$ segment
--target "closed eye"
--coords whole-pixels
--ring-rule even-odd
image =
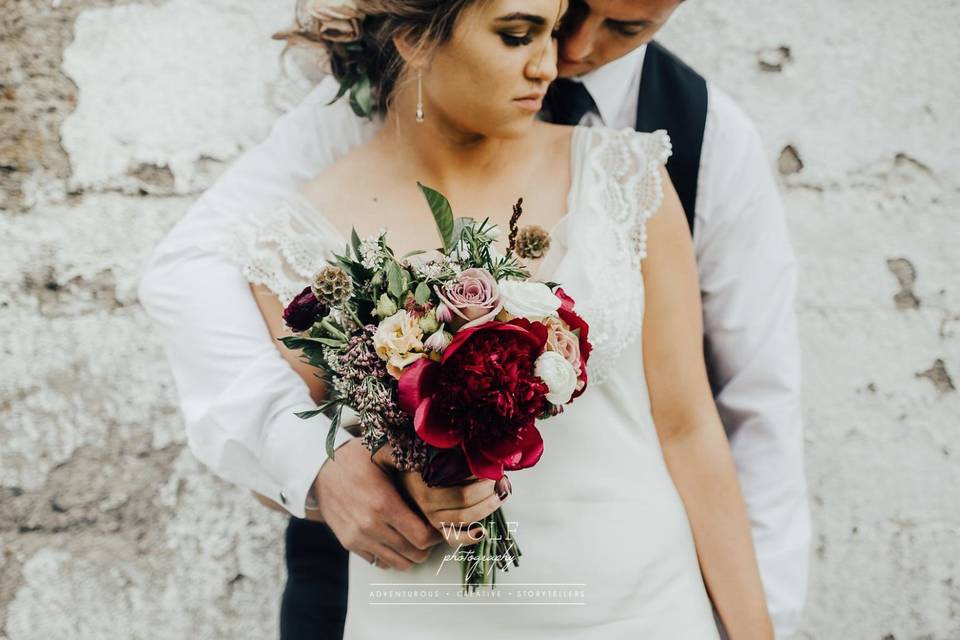
[[[634,37],[640,35],[647,29],[649,25],[643,24],[639,24],[621,23],[613,21],[607,21],[607,27],[618,35],[626,37]]]
[[[524,46],[530,44],[533,40],[532,36],[529,33],[521,35],[517,35],[505,33],[501,33],[500,36],[504,43],[513,47]]]

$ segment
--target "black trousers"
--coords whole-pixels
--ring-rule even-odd
[[[286,532],[285,558],[288,576],[282,599],[280,617],[280,640],[342,640],[347,604],[348,566],[348,554],[326,524],[291,517]]]

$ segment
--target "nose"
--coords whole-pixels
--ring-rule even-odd
[[[569,30],[564,34],[564,38],[562,42],[562,55],[564,59],[573,62],[581,62],[588,58],[593,52],[596,32],[596,25],[589,17],[571,26]]]
[[[525,72],[528,79],[548,84],[555,80],[558,74],[557,61],[557,40],[552,37],[540,55],[533,57],[527,65]]]

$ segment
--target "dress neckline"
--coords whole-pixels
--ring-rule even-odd
[[[571,133],[569,157],[570,177],[570,185],[568,189],[566,201],[566,212],[551,227],[548,231],[552,238],[555,231],[565,224],[575,211],[580,188],[581,158],[582,154],[579,149],[581,142],[583,125],[575,125]],[[298,204],[330,234],[337,243],[337,247],[343,247],[348,243],[347,238],[327,217],[323,212],[308,199],[301,189],[296,189],[293,193],[293,200]],[[537,267],[533,275],[533,279],[541,279],[543,267],[547,262],[546,256]],[[384,226],[388,232],[390,227]]]

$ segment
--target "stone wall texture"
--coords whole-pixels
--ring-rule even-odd
[[[273,119],[302,95],[303,85],[280,72],[279,45],[268,36],[291,16],[292,0],[0,0],[0,548],[0,640],[79,638],[274,638],[281,587],[284,519],[205,471],[187,450],[171,377],[136,296],[136,285],[152,247],[232,159],[265,135]],[[943,640],[960,638],[960,343],[960,136],[957,113],[960,108],[960,1],[818,0],[778,4],[759,0],[690,0],[660,38],[736,98],[759,126],[781,185],[802,270],[798,305],[804,349],[807,466],[815,529],[804,639]]]

